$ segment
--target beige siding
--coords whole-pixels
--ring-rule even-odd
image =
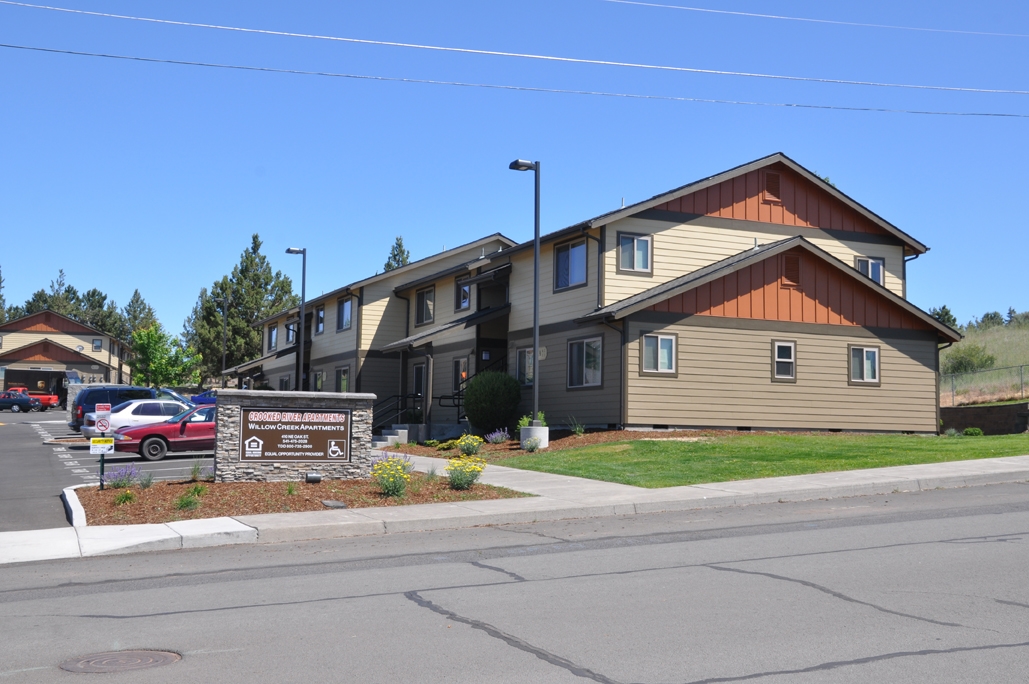
[[[461,310],[455,310],[456,279],[452,275],[439,279],[434,283],[410,290],[404,295],[410,297],[409,330],[412,335],[423,329],[435,327],[469,315],[477,310],[477,287],[471,287],[471,302],[468,308]],[[434,316],[431,322],[421,325],[416,324],[417,304],[417,292],[430,287],[435,287],[434,302]]]
[[[631,323],[628,350],[628,424],[633,425],[667,425],[691,427],[826,429],[936,432],[935,341],[927,340],[873,339],[868,337],[789,333],[684,325],[659,326]],[[657,329],[678,334],[677,357],[678,377],[641,376],[639,371],[640,331]],[[881,386],[853,386],[848,383],[849,344],[881,347]],[[796,340],[797,383],[771,382],[771,340]]]
[[[116,368],[118,364],[118,353],[119,344],[115,342],[113,351],[111,346],[112,338],[106,335],[86,333],[76,334],[50,331],[46,332],[36,332],[10,332],[0,333],[0,352],[6,352],[47,339],[51,341],[77,351],[79,346],[83,348],[80,353],[85,356]],[[102,348],[100,352],[93,352],[92,342],[95,338],[102,340]]]
[[[597,309],[597,262],[599,242],[588,238],[587,243],[587,282],[585,286],[554,293],[554,248],[568,241],[563,240],[555,243],[541,244],[540,267],[540,324],[544,325],[572,320]],[[533,251],[528,249],[511,256],[512,270],[510,281],[510,302],[512,307],[509,324],[510,330],[515,331],[531,328],[533,319]],[[590,231],[590,235],[599,239],[599,229]]]
[[[753,229],[745,230],[703,225],[703,220],[685,225],[634,218],[628,218],[607,226],[605,260],[605,306],[753,247],[755,237],[760,245],[780,240],[786,237],[770,229],[781,230],[784,226],[769,226],[770,231],[762,229],[762,224],[754,222]],[[900,245],[846,241],[811,235],[809,230],[797,229],[797,233],[845,263],[854,266],[854,256],[881,257],[885,259],[885,286],[899,296],[903,296],[903,249]],[[617,236],[619,232],[650,235],[654,235],[653,258],[653,277],[617,273]]]
[[[280,379],[289,375],[289,390],[295,389],[297,380],[295,372],[295,358],[292,356],[287,356],[280,359],[273,359],[267,362],[262,365],[262,371],[265,378],[257,384],[266,383],[274,390],[278,390]]]
[[[539,404],[550,426],[569,425],[574,421],[591,426],[606,426],[610,424],[620,424],[621,362],[620,334],[605,326],[584,327],[571,332],[540,336],[540,347],[546,349],[546,359],[539,363]],[[602,387],[597,388],[568,388],[568,341],[597,336],[603,337]],[[517,349],[532,348],[531,336],[509,342],[508,364],[510,375],[517,376]],[[532,387],[523,387],[520,409],[522,416],[532,412]]]
[[[324,304],[326,308],[325,315],[325,331],[320,334],[314,334],[310,351],[311,359],[316,361],[323,358],[356,350],[357,332],[357,317],[358,301],[357,297],[352,297],[351,324],[349,329],[337,331],[338,321],[337,299],[326,300]]]

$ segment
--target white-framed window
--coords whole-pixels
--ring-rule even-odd
[[[268,327],[268,343],[267,347],[268,351],[276,350],[277,346],[277,324],[273,324]]]
[[[92,352],[102,352],[102,339],[97,338],[92,340]]]
[[[642,349],[642,371],[650,373],[665,373],[674,374],[676,370],[676,336],[667,334],[644,334]]]
[[[315,326],[314,334],[323,334],[325,327],[325,309],[324,305],[316,307],[314,319],[314,328]]]
[[[319,371],[314,371],[312,381],[313,379],[311,390],[318,392],[324,391],[324,388],[326,375],[325,371]]]
[[[792,341],[772,340],[772,378],[775,381],[786,382],[794,382],[796,379],[796,343]]]
[[[587,250],[585,237],[583,239],[557,246],[555,250],[555,276],[554,291],[585,285],[587,281]]]
[[[885,262],[883,258],[871,257],[856,257],[856,264],[857,270],[867,277],[879,284],[884,285]]]
[[[279,378],[279,391],[290,391],[290,375],[286,375]]]
[[[850,383],[871,384],[880,384],[880,351],[879,347],[850,346]]]
[[[602,337],[568,341],[568,372],[567,387],[572,388],[602,386]]]
[[[618,270],[649,273],[653,270],[651,262],[653,240],[652,236],[627,234],[618,234]]]
[[[471,298],[471,285],[458,279],[455,283],[455,311],[470,310]]]
[[[425,289],[418,291],[416,295],[416,326],[434,321],[434,287],[430,287]]]
[[[352,324],[352,297],[345,297],[337,301],[337,331],[350,329]]]
[[[349,384],[349,367],[335,368],[335,384],[336,392],[344,393],[350,391]]]
[[[517,379],[520,385],[527,386],[532,386],[534,369],[533,358],[533,348],[516,349],[516,357]]]

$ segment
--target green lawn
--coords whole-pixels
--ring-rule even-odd
[[[702,442],[636,440],[610,443],[514,457],[500,461],[498,465],[652,488],[802,474],[1029,454],[1029,435],[966,437],[944,437],[897,435],[826,435],[742,434],[738,436],[713,438]]]

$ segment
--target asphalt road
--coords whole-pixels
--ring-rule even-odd
[[[117,649],[162,649],[183,654],[178,663],[119,675],[109,681],[142,682],[642,682],[1024,682],[1029,674],[1029,485],[1021,484],[799,503],[286,544],[231,547],[46,562],[4,567],[0,589],[0,681],[55,682],[78,678],[57,668],[66,659]]]
[[[51,437],[78,436],[67,427],[67,412],[51,410],[39,413],[0,413],[0,532],[62,527],[69,524],[60,496],[62,489],[72,485],[99,482],[99,457],[90,455],[87,447],[55,446],[42,443]],[[153,473],[155,479],[182,479],[189,475],[194,461],[200,459],[206,467],[213,465],[210,454],[170,454],[162,461],[150,462],[135,454],[116,454],[106,457],[106,472],[132,464],[142,471]]]

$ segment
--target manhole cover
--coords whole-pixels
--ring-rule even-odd
[[[182,660],[178,653],[158,651],[117,651],[113,652],[94,654],[69,660],[59,666],[66,671],[78,673],[100,673],[129,671],[155,667],[172,663]]]

